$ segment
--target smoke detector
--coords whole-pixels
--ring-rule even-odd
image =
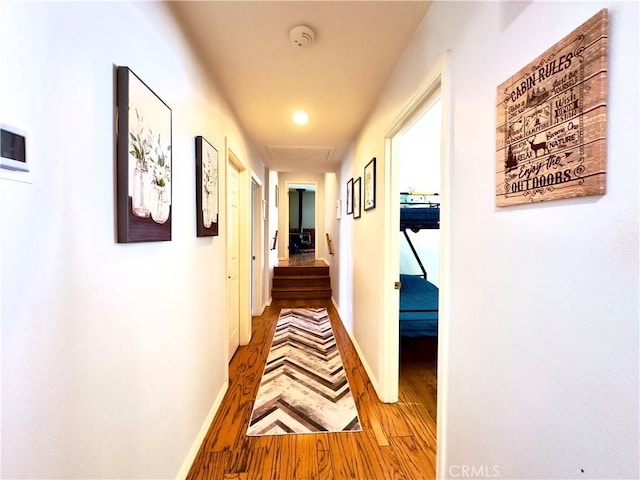
[[[315,33],[310,27],[303,25],[299,25],[292,28],[289,33],[290,42],[295,46],[303,48],[309,47],[313,42],[315,37]]]

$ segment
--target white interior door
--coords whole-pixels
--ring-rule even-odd
[[[263,314],[263,283],[262,279],[263,271],[264,227],[263,227],[266,216],[266,203],[263,203],[263,193],[262,186],[256,178],[252,178],[251,193],[252,214],[251,251],[251,288],[252,292],[251,299],[251,314],[257,316]]]
[[[239,229],[239,170],[230,162],[228,163],[227,174],[227,302],[228,342],[229,348],[228,353],[230,361],[239,345],[239,325],[240,321],[239,294],[239,244],[240,240]]]

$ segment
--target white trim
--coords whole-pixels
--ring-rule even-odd
[[[251,174],[252,181],[256,183],[259,187],[263,187],[263,183],[262,181],[252,169]]]
[[[3,304],[3,272],[4,268],[2,260],[3,228],[3,221],[4,215],[0,215],[0,359],[3,358],[2,339],[4,331],[3,325],[5,325],[2,320]],[[0,360],[0,432],[3,432],[3,414],[2,416],[3,408],[3,384],[1,376],[2,370]],[[0,183],[0,212],[4,212],[3,203],[4,193],[3,191],[5,188],[2,181]],[[2,436],[0,433],[0,478],[2,475],[2,467],[3,463],[2,448]]]
[[[228,381],[225,381],[197,434],[176,476],[176,480],[184,480],[187,476],[208,431],[228,389],[229,385]]]
[[[441,144],[441,196],[443,200],[440,212],[440,278],[438,342],[437,376],[438,380],[437,395],[437,431],[436,478],[445,478],[447,461],[448,441],[447,411],[449,387],[448,374],[450,361],[451,323],[451,252],[450,247],[452,199],[451,191],[451,166],[453,158],[453,133],[452,96],[450,68],[448,60],[449,52],[446,52],[444,57],[439,63],[440,74],[442,115]]]
[[[385,176],[386,188],[389,194],[386,200],[384,217],[386,237],[384,255],[384,279],[383,308],[385,321],[382,326],[382,357],[386,359],[380,372],[380,397],[383,402],[396,402],[398,398],[399,368],[399,291],[394,288],[394,283],[399,280],[399,239],[397,228],[399,221],[399,186],[397,180],[399,173],[399,162],[394,160],[397,156],[393,140],[398,134],[409,128],[441,89],[441,80],[447,61],[446,54],[433,67],[420,88],[412,97],[389,128],[385,137],[385,156],[390,161],[385,162]],[[441,195],[441,202],[448,203],[448,197]],[[449,106],[443,103],[443,110]],[[443,267],[441,258],[441,270],[449,266]],[[445,157],[441,156],[441,164]]]
[[[383,301],[384,316],[387,320],[383,325],[381,357],[385,359],[380,375],[381,401],[393,401],[398,399],[399,345],[399,292],[393,288],[393,283],[399,280],[399,261],[398,256],[399,242],[397,229],[390,226],[399,224],[399,186],[394,179],[398,178],[398,162],[394,161],[393,138],[411,125],[419,113],[423,111],[438,91],[441,99],[442,111],[441,154],[441,171],[440,252],[440,283],[438,335],[438,379],[437,412],[438,446],[436,456],[436,478],[445,478],[447,439],[446,432],[448,381],[447,375],[449,360],[450,328],[450,281],[451,255],[449,246],[450,238],[450,220],[451,202],[450,185],[452,145],[451,98],[448,51],[433,66],[419,90],[410,100],[391,125],[385,138],[385,154],[389,160],[385,166],[385,179],[389,195],[385,203],[385,223],[387,235],[384,254],[384,279],[385,285]]]
[[[256,259],[251,259],[251,301],[252,309],[251,314],[257,316],[261,315],[260,309],[264,305],[263,294],[264,260],[264,251],[265,247],[264,236],[264,225],[265,221],[262,210],[264,200],[264,196],[262,184],[253,171],[251,173],[251,191],[250,195],[253,195],[252,212],[251,218],[253,233],[253,252],[251,252]]]
[[[238,273],[239,291],[239,315],[240,319],[239,330],[239,345],[244,346],[250,342],[252,329],[251,304],[251,237],[249,233],[251,229],[251,173],[244,162],[235,153],[229,144],[229,139],[225,137],[225,150],[226,154],[225,171],[225,182],[227,173],[226,169],[229,163],[233,164],[238,170],[238,206],[240,235],[239,242],[239,269]],[[225,203],[225,213],[227,207]]]

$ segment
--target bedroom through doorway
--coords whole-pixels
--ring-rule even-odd
[[[430,96],[405,129],[394,137],[399,155],[400,228],[398,243],[398,257],[400,278],[399,339],[399,393],[401,400],[404,391],[415,391],[417,396],[411,401],[424,406],[435,427],[437,416],[437,383],[438,327],[440,272],[440,232],[441,164],[442,112],[441,94],[439,89]]]

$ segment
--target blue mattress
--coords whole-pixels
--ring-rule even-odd
[[[415,206],[401,206],[400,211],[400,230],[409,229],[416,231],[423,229],[438,229],[439,225],[440,209],[438,204],[429,204],[431,205]]]
[[[437,336],[438,318],[438,287],[426,280],[420,276],[401,274],[400,277],[401,284],[400,297],[400,335],[406,337],[414,337]]]

